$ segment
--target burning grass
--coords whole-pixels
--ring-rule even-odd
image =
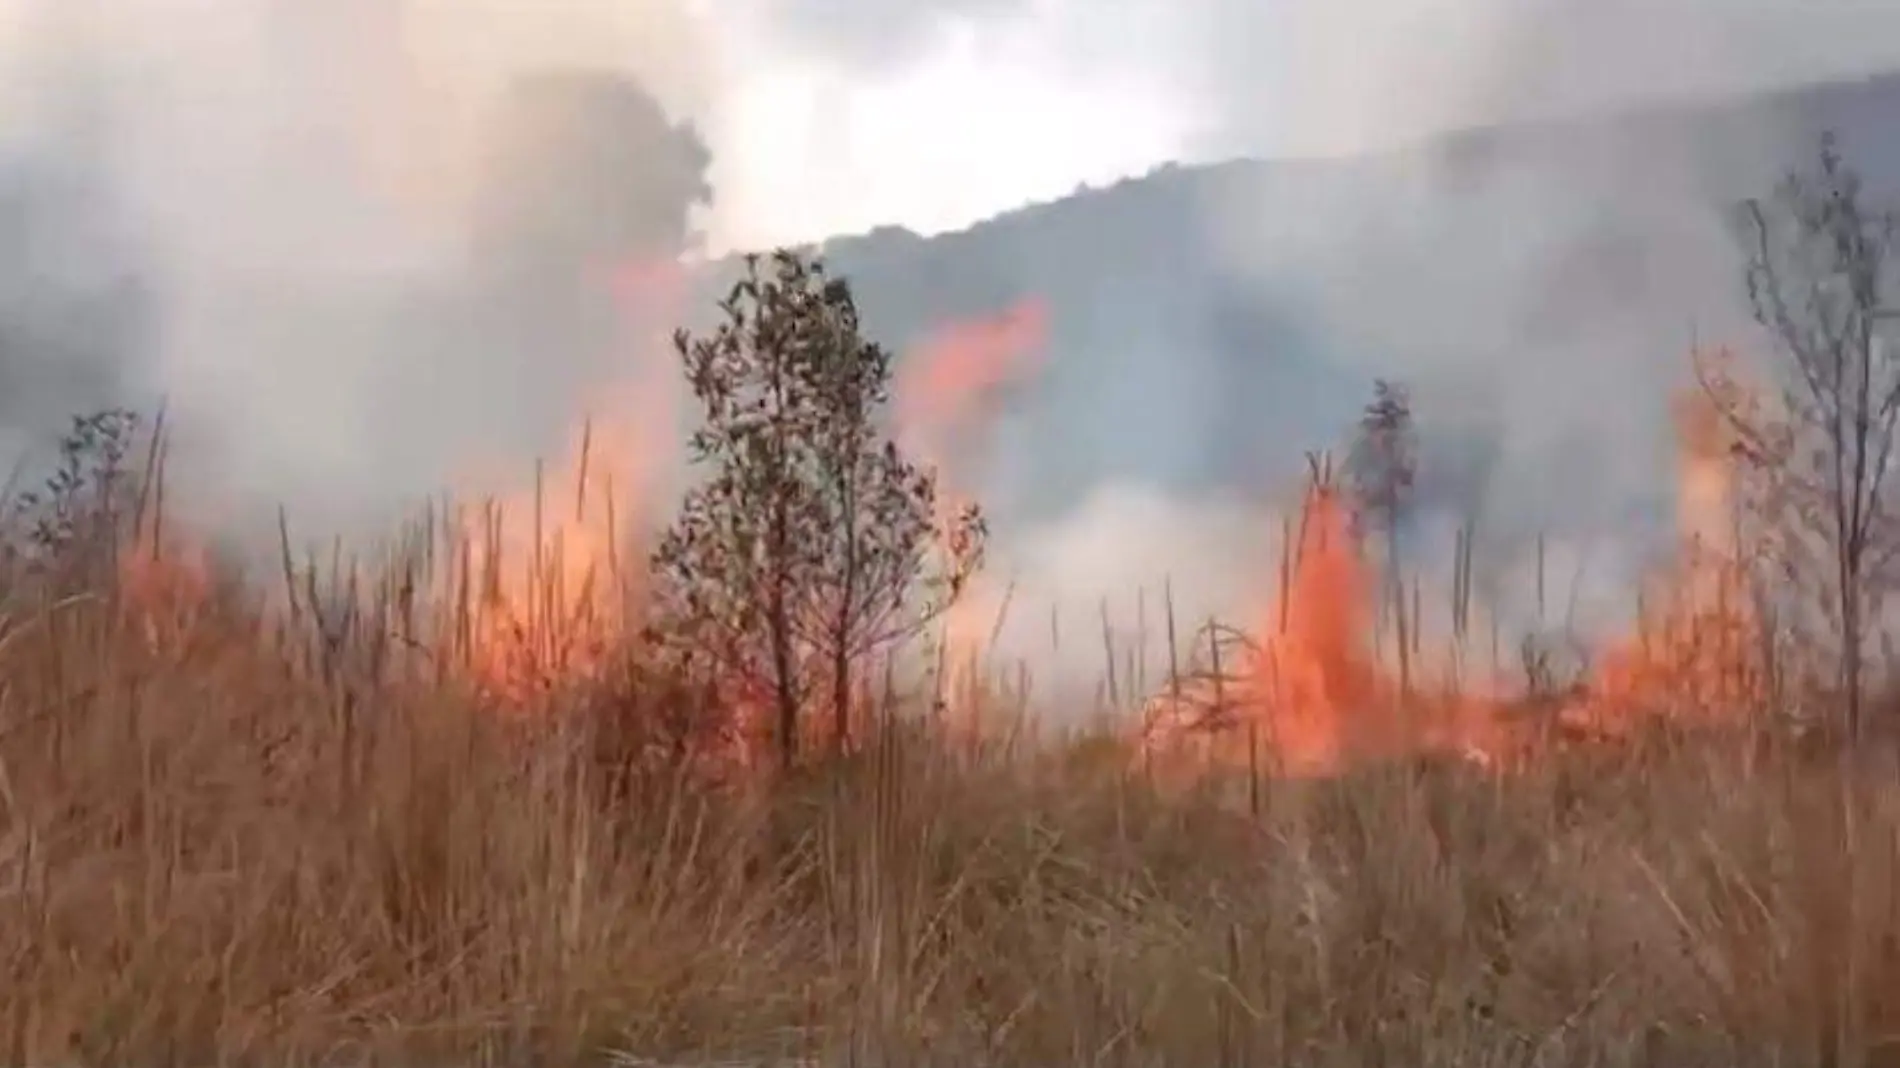
[[[494,716],[505,699],[453,673],[422,671],[391,648],[403,582],[343,583],[294,620],[217,583],[150,597],[167,555],[142,553],[138,583],[11,581],[0,625],[0,1037],[9,1063],[586,1063],[611,1057],[825,1059],[898,1064],[1831,1064],[1900,1030],[1900,789],[1893,775],[1852,776],[1740,728],[1690,742],[1661,730],[1609,746],[1551,748],[1502,777],[1461,762],[1400,755],[1321,778],[1288,779],[1217,761],[1185,781],[1137,761],[1124,733],[1023,736],[983,748],[947,744],[896,694],[879,706],[867,748],[784,780],[711,779],[648,743],[644,726],[666,706],[637,671],[607,672],[535,695],[535,716]]]
[[[1288,536],[1279,599],[1244,640],[1208,644],[1210,666],[1171,658],[1163,731],[1031,729],[1028,685],[926,689],[864,687],[862,745],[783,776],[748,765],[744,715],[639,652],[637,554],[619,555],[620,509],[581,474],[573,497],[537,484],[526,551],[501,507],[433,512],[375,565],[293,559],[287,532],[275,591],[226,581],[140,498],[124,547],[111,509],[47,562],[10,556],[0,577],[0,1053],[11,1063],[594,1063],[621,1060],[938,1064],[1826,1064],[1900,1049],[1900,828],[1900,776],[1877,755],[1856,763],[1820,759],[1772,730],[1772,691],[1748,657],[1756,624],[1705,571],[1580,685],[1497,699],[1422,670],[1395,680],[1380,662],[1373,586],[1336,498],[1317,480]],[[1104,635],[1115,705],[1149,688]]]

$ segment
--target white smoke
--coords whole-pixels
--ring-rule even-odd
[[[1258,154],[1337,157],[1324,171],[1283,168],[1255,184],[1227,183],[1203,209],[1222,275],[1241,282],[1256,303],[1295,315],[1335,362],[1363,378],[1386,377],[1412,384],[1426,435],[1473,428],[1491,437],[1499,459],[1486,473],[1476,566],[1494,580],[1478,592],[1501,614],[1505,659],[1525,633],[1569,635],[1581,643],[1627,626],[1639,577],[1672,543],[1667,502],[1676,474],[1667,400],[1684,382],[1693,343],[1763,344],[1745,315],[1737,249],[1723,212],[1738,198],[1767,193],[1784,170],[1807,162],[1818,130],[1806,116],[1760,111],[1743,127],[1675,120],[1682,110],[1803,83],[1900,68],[1900,8],[1839,0],[1808,3],[1717,0],[1587,3],[1570,0],[1342,0],[1333,3],[1128,5],[1174,26],[1165,34],[1135,15],[1123,30],[1074,4],[1021,5],[1015,16],[1053,41],[1094,41],[1093,54],[1136,66],[1199,109],[1190,155]],[[1277,523],[1270,502],[1296,488],[1300,449],[1343,444],[1355,413],[1340,409],[1335,441],[1283,440],[1280,470],[1255,487],[1251,537],[1238,533],[1233,505],[1157,499],[1146,510],[1167,520],[1140,525],[1110,508],[1088,508],[1025,537],[1024,560],[1099,560],[1097,568],[1041,569],[1048,598],[1069,603],[1124,590],[1157,558],[1202,562],[1214,540],[1230,586],[1178,599],[1188,615],[1234,610],[1231,586],[1243,575],[1257,605],[1269,602],[1272,570],[1237,547],[1270,545]],[[1413,146],[1429,135],[1494,124],[1596,120],[1634,108],[1655,109],[1641,122],[1530,128],[1508,137],[1469,136],[1447,147]],[[1122,433],[1174,441],[1206,432],[1206,411],[1146,409]],[[1443,587],[1450,576],[1450,513],[1423,559],[1424,581]],[[1187,367],[1194,354],[1175,347],[1157,366]],[[1111,487],[1102,498],[1124,501],[1144,491]]]
[[[115,357],[122,389],[148,410],[163,399],[176,437],[180,482],[228,513],[282,500],[314,529],[368,529],[444,483],[478,448],[526,472],[578,418],[591,359],[543,290],[579,284],[553,275],[481,287],[488,196],[516,162],[497,158],[514,93],[544,74],[618,75],[637,81],[678,121],[716,117],[716,54],[695,20],[673,4],[559,0],[527,5],[491,0],[190,0],[5,0],[0,15],[0,90],[11,158],[87,175],[101,190],[92,212],[120,219],[139,247],[135,264],[154,302],[148,333]],[[643,137],[647,173],[573,176],[573,188],[546,190],[580,199],[589,181],[627,186],[626,209],[655,216],[644,228],[657,234],[688,208],[672,187],[640,191],[668,173],[673,146],[655,128],[570,131],[570,143]],[[103,260],[126,253],[101,245],[77,250]]]
[[[287,500],[315,526],[370,526],[450,477],[471,448],[527,466],[576,424],[603,370],[534,285],[464,293],[481,227],[499,105],[522,78],[551,70],[605,70],[637,78],[675,121],[693,119],[710,144],[713,208],[696,221],[725,245],[867,222],[966,218],[1174,157],[1378,152],[1444,129],[1739,92],[1900,65],[1900,8],[1845,0],[1126,0],[734,0],[733,5],[635,0],[0,0],[0,149],[7,159],[55,160],[55,187],[91,174],[118,225],[93,227],[90,214],[32,250],[86,265],[34,302],[91,325],[94,294],[115,292],[121,260],[148,269],[149,334],[95,339],[107,385],[168,402],[192,483],[247,501]],[[1550,145],[1527,159],[1397,153],[1328,184],[1231,189],[1203,209],[1221,271],[1260,303],[1291,308],[1356,375],[1397,377],[1420,386],[1422,418],[1494,426],[1503,443],[1492,518],[1499,560],[1522,561],[1528,534],[1545,523],[1610,540],[1668,467],[1663,398],[1690,338],[1736,328],[1734,260],[1712,205],[1758,188],[1804,147],[1770,129],[1716,145],[1631,136]],[[997,575],[1028,575],[1012,616],[1037,621],[1050,603],[1085,606],[1146,587],[1172,574],[1182,617],[1245,612],[1271,572],[1271,508],[1178,501],[1122,485],[1047,529],[1010,535]],[[1181,436],[1206,429],[1186,403],[1125,435]],[[1165,344],[1139,355],[1155,367],[1183,357]],[[1639,556],[1630,546],[1582,547],[1574,555]],[[62,419],[69,394],[53,390],[41,406]],[[1254,486],[1264,500],[1293,487]]]

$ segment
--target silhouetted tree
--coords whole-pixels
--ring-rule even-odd
[[[1410,689],[1411,630],[1407,622],[1400,549],[1400,529],[1412,505],[1418,467],[1418,444],[1408,392],[1403,386],[1381,378],[1375,381],[1373,398],[1363,410],[1350,460],[1350,473],[1361,522],[1376,526],[1385,543],[1387,589],[1395,614],[1399,652],[1401,686]]]
[[[813,680],[829,677],[836,744],[848,744],[854,668],[867,657],[913,636],[954,600],[981,560],[986,528],[975,507],[940,521],[935,474],[906,460],[877,418],[890,396],[891,358],[886,350],[862,337],[856,305],[846,281],[828,277],[821,262],[782,250],[765,261],[753,256],[721,307],[725,319],[709,337],[676,333],[675,344],[705,419],[690,441],[691,460],[707,469],[655,553],[655,567],[680,616],[681,632],[712,660],[712,670],[773,710],[781,765],[796,761],[799,718]]]
[[[1823,136],[1816,170],[1790,175],[1769,200],[1747,200],[1740,211],[1747,256],[1745,278],[1754,314],[1774,343],[1774,405],[1762,405],[1718,368],[1702,365],[1704,381],[1719,409],[1738,432],[1738,450],[1775,481],[1781,500],[1803,528],[1822,542],[1827,560],[1827,612],[1838,643],[1838,675],[1849,738],[1858,737],[1862,728],[1864,648],[1878,590],[1870,580],[1889,562],[1900,542],[1880,535],[1887,521],[1885,497],[1900,418],[1900,352],[1896,352],[1888,259],[1894,248],[1896,216],[1866,204],[1859,176],[1844,162],[1834,135]]]
[[[24,527],[25,538],[34,553],[48,557],[64,552],[83,539],[115,537],[123,532],[116,528],[128,515],[132,502],[123,500],[127,458],[140,422],[135,412],[114,408],[72,417],[68,431],[57,441],[57,461],[41,487],[19,493],[9,502],[14,520]]]

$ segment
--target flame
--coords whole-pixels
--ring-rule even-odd
[[[1281,762],[1291,771],[1335,768],[1347,752],[1350,720],[1367,709],[1378,686],[1369,649],[1371,583],[1353,533],[1350,509],[1337,488],[1318,480],[1310,489],[1292,553],[1287,586],[1263,629],[1270,635],[1262,644],[1254,668],[1270,737]]]
[[[1374,583],[1356,537],[1350,503],[1322,465],[1315,464],[1296,522],[1288,522],[1282,560],[1282,588],[1258,615],[1257,642],[1240,658],[1233,678],[1218,669],[1149,702],[1143,730],[1151,741],[1173,749],[1186,740],[1197,755],[1219,761],[1268,761],[1285,775],[1310,776],[1335,773],[1371,743],[1392,740],[1369,728],[1388,690],[1371,647]]]
[[[1218,760],[1257,759],[1262,745],[1280,768],[1293,775],[1332,775],[1357,759],[1405,752],[1446,751],[1494,767],[1525,745],[1522,702],[1475,692],[1401,695],[1372,649],[1375,585],[1352,531],[1350,508],[1317,463],[1283,569],[1283,589],[1256,633],[1264,635],[1238,678],[1199,677],[1149,701],[1143,737],[1150,752],[1156,745]],[[1649,582],[1637,632],[1598,649],[1593,669],[1553,711],[1556,726],[1600,737],[1625,735],[1646,719],[1661,714],[1681,723],[1719,721],[1736,715],[1760,681],[1755,662],[1761,632],[1747,595],[1735,521],[1733,440],[1709,396],[1698,392],[1681,394],[1674,405],[1679,459],[1678,548],[1669,568]]]
[[[1637,634],[1612,645],[1602,652],[1592,686],[1593,699],[1570,715],[1599,733],[1625,730],[1632,715],[1662,700],[1676,718],[1721,718],[1741,707],[1749,686],[1759,624],[1746,592],[1735,523],[1733,440],[1715,404],[1700,391],[1678,395],[1674,408],[1678,440],[1677,552],[1672,569],[1648,585],[1645,616]]]
[[[1031,296],[990,317],[951,323],[928,336],[902,368],[896,396],[899,433],[909,439],[923,462],[937,469],[939,523],[946,532],[973,499],[971,453],[978,454],[994,423],[1000,394],[1037,373],[1050,327],[1046,301]],[[945,619],[941,656],[954,674],[968,669],[981,649],[986,622],[981,599],[967,595],[952,605]],[[946,701],[961,703],[960,697],[946,693]]]
[[[149,539],[142,538],[121,554],[119,568],[119,594],[126,605],[143,614],[158,615],[195,610],[209,599],[212,585],[209,552],[200,542],[175,540],[161,547],[153,545]]]
[[[166,530],[162,539],[156,530],[140,531],[118,552],[116,606],[120,621],[142,640],[148,650],[162,654],[176,646],[202,618],[212,600],[214,585],[209,544],[184,531]]]
[[[907,364],[897,397],[900,425],[937,436],[987,422],[993,411],[989,407],[1000,390],[1020,382],[1035,371],[1049,332],[1047,302],[1034,297],[1022,300],[994,316],[951,323],[930,335]]]
[[[538,468],[535,483],[460,519],[462,540],[468,554],[464,592],[477,606],[467,626],[467,660],[477,680],[496,692],[516,697],[600,670],[637,624],[644,564],[637,554],[643,521],[658,501],[660,477],[671,458],[674,421],[672,367],[654,324],[671,323],[684,301],[685,273],[677,262],[631,261],[613,266],[600,281],[613,299],[623,333],[622,348],[632,354],[632,374],[606,390],[602,414],[584,421],[571,451],[552,467]]]

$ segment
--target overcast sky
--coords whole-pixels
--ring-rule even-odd
[[[1900,64],[1900,0],[725,0],[715,40],[724,92],[713,152],[725,186],[719,238],[757,243],[898,222],[925,231],[957,227],[1011,206],[1143,171],[1162,160],[1243,154],[1351,152],[1438,129],[1507,115],[1573,111],[1864,72]]]
[[[714,246],[803,240],[890,223],[929,232],[961,226],[1004,209],[1143,171],[1164,160],[1230,155],[1347,152],[1504,114],[1573,110],[1900,66],[1900,0],[535,0],[0,0],[0,63],[19,69],[45,57],[47,35],[23,32],[29,22],[85,23],[121,64],[159,72],[187,52],[226,83],[255,15],[333,47],[311,49],[313,78],[335,94],[356,94],[360,112],[395,109],[377,95],[380,78],[402,63],[438,112],[466,86],[541,62],[583,62],[638,71],[675,110],[695,116],[711,140],[719,205],[707,225]]]

